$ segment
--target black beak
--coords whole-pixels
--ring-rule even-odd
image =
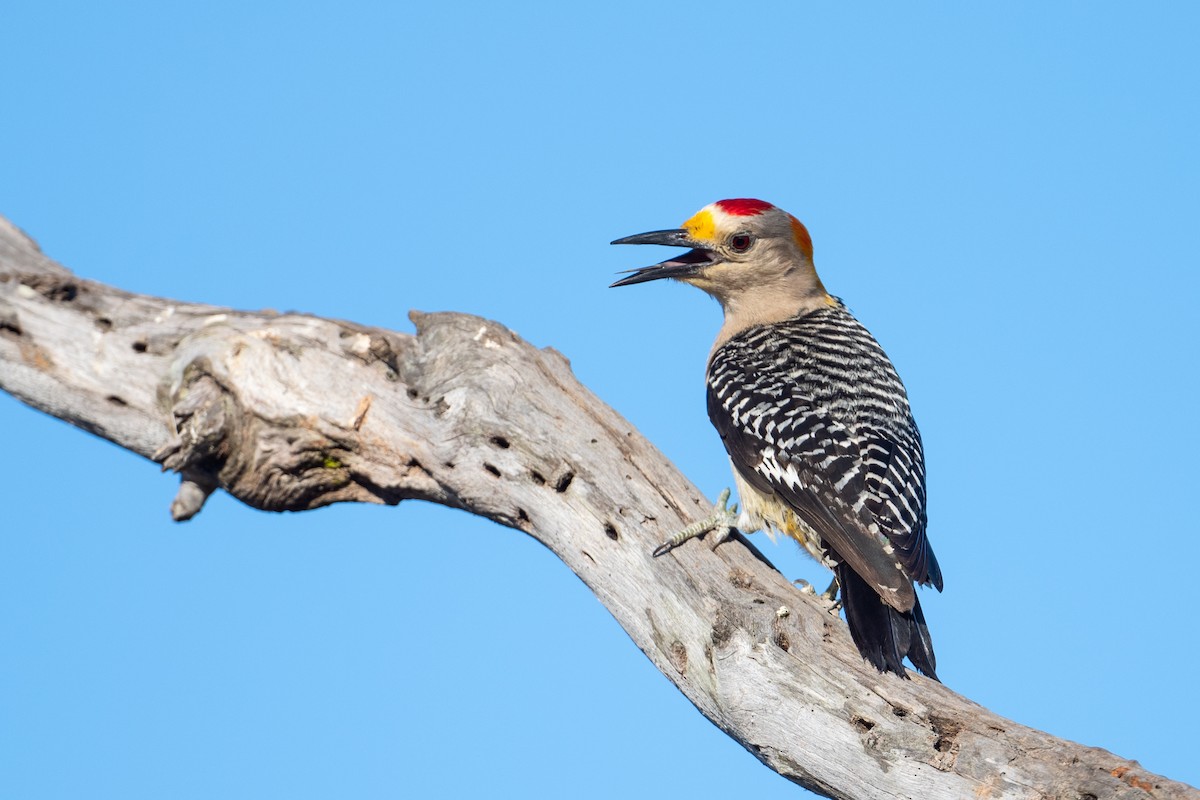
[[[683,278],[694,274],[715,261],[715,254],[690,238],[688,231],[681,229],[643,233],[615,240],[610,244],[653,244],[692,248],[689,252],[648,267],[629,271],[631,274],[611,284],[610,288],[666,278]]]

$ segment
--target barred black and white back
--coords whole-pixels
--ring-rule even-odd
[[[904,674],[901,662],[905,655],[924,673],[936,678],[934,653],[912,581],[942,589],[942,575],[926,537],[926,499],[923,448],[902,381],[877,341],[838,301],[778,323],[752,327],[733,336],[712,353],[707,376],[709,416],[721,436],[745,492],[745,484],[763,495],[759,502],[743,496],[743,504],[759,523],[795,537],[811,551],[835,564],[849,627],[860,652],[878,668]]]

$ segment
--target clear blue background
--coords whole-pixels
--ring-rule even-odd
[[[615,273],[667,254],[606,245],[614,237],[676,225],[708,201],[750,195],[778,203],[809,224],[822,276],[883,342],[906,380],[927,444],[932,537],[946,575],[946,593],[923,595],[945,683],[1011,719],[1119,753],[1174,778],[1200,784],[1193,720],[1197,714],[1197,353],[1200,13],[1194,4],[1032,3],[867,5],[844,11],[799,3],[618,2],[531,7],[518,4],[10,3],[3,16],[0,210],[77,274],[139,292],[243,308],[296,310],[410,331],[408,308],[485,314],[569,355],[580,378],[645,432],[711,497],[729,482],[725,457],[705,417],[701,373],[720,310],[699,292],[674,284],[607,290]],[[261,514],[218,495],[192,523],[169,522],[176,479],[141,459],[1,397],[0,796],[18,798],[522,796],[788,796],[801,794],[705,721],[638,651],[584,586],[544,548],[525,536],[437,506],[339,507],[298,515]],[[791,545],[756,540],[790,577],[823,578]]]

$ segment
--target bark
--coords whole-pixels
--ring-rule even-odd
[[[299,314],[253,313],[142,296],[78,278],[40,253],[34,242],[0,218],[0,387],[27,403],[179,472],[182,484],[171,510],[176,519],[188,519],[218,487],[257,509],[299,511],[341,501],[388,503],[417,498],[460,508],[530,534],[554,551],[590,587],[647,656],[707,718],[775,771],[816,792],[835,798],[1200,798],[1194,788],[1147,772],[1135,762],[1018,725],[915,673],[911,681],[878,673],[859,657],[844,625],[818,599],[795,588],[739,536],[714,550],[696,541],[655,559],[654,544],[710,509],[709,503],[635,428],[574,379],[567,359],[552,349],[536,349],[496,322],[460,314],[413,314],[415,336]]]

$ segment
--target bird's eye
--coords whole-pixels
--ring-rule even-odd
[[[729,243],[730,249],[738,253],[745,253],[750,249],[753,243],[753,238],[748,234],[736,234],[730,238]]]

